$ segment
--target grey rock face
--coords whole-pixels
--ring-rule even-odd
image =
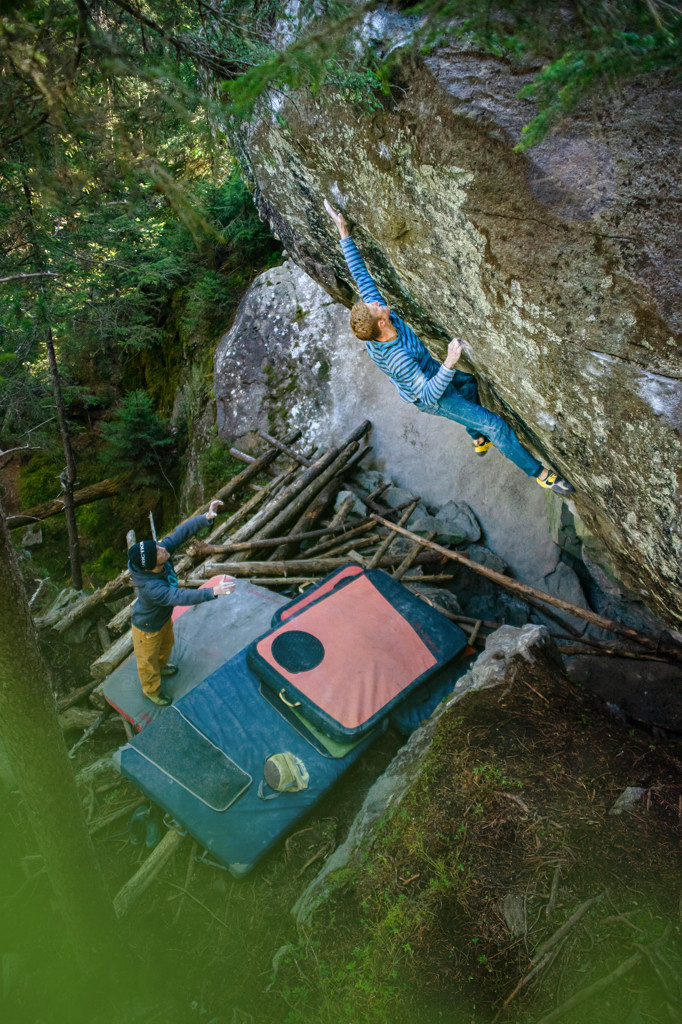
[[[577,574],[569,565],[560,561],[552,572],[539,581],[537,585],[543,591],[568,602],[578,607],[589,609],[589,605],[587,601]],[[553,609],[574,627],[578,632],[583,633],[587,627],[587,621],[563,612],[559,609]],[[535,614],[544,622],[548,624],[553,621],[545,617],[542,613],[536,610]]]
[[[220,341],[214,360],[214,393],[216,401],[218,430],[222,436],[233,437],[255,430],[276,431],[291,422],[305,423],[307,438],[316,439],[319,435],[319,421],[329,403],[329,374],[328,351],[333,348],[335,332],[347,331],[347,315],[344,309],[331,303],[327,294],[289,262],[259,276],[241,304],[231,330]]]
[[[508,567],[502,558],[494,552],[490,550],[482,544],[472,544],[466,548],[466,555],[473,561],[501,574],[506,574]]]
[[[260,119],[247,127],[238,141],[241,162],[252,184],[259,211],[277,229],[293,259],[335,296],[350,302],[350,282],[331,224],[321,211],[324,195],[344,207],[355,237],[387,299],[441,359],[447,337],[456,334],[470,339],[470,360],[462,366],[477,371],[486,400],[506,417],[533,451],[564,473],[576,486],[575,506],[589,531],[599,538],[619,577],[672,623],[682,623],[682,442],[680,222],[672,213],[680,197],[679,153],[682,106],[680,91],[661,77],[635,83],[595,126],[591,109],[575,113],[552,138],[527,157],[512,151],[534,107],[516,95],[528,76],[513,74],[506,62],[461,49],[443,51],[413,71],[402,92],[385,110],[367,113],[338,100],[324,103],[303,93],[273,109],[264,102]],[[409,407],[402,412],[408,430]],[[443,433],[452,425],[439,420]]]

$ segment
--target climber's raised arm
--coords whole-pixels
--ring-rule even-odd
[[[368,270],[364,260],[360,254],[348,230],[344,215],[334,210],[326,199],[324,203],[327,212],[334,221],[339,232],[341,244],[348,268],[358,288],[363,302],[367,303],[378,302],[383,306],[384,300]]]

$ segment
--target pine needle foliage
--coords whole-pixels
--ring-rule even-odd
[[[112,421],[101,425],[101,432],[107,443],[103,460],[112,472],[130,474],[132,483],[152,483],[168,464],[172,442],[167,423],[154,410],[150,397],[144,391],[138,390],[127,395]]]
[[[452,41],[495,56],[520,70],[535,66],[538,57],[546,61],[519,95],[536,103],[538,112],[525,127],[517,150],[522,152],[540,143],[562,118],[588,96],[596,102],[610,103],[626,82],[649,72],[664,71],[679,75],[682,70],[682,8],[662,0],[605,0],[597,4],[586,0],[571,0],[558,6],[553,0],[509,0],[498,7],[485,0],[422,0],[417,5],[399,5],[419,22],[408,47],[425,54]]]

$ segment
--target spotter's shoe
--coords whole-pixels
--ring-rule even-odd
[[[536,476],[536,481],[542,488],[547,489],[564,496],[574,493],[574,488],[568,481],[561,477],[555,472],[550,470],[546,478],[543,480]]]
[[[166,707],[172,705],[172,698],[159,691],[158,693],[152,695],[150,694],[146,694],[147,698],[156,705],[162,707]]]
[[[162,677],[171,677],[176,675],[179,670],[178,666],[170,662],[169,662],[161,669],[160,673]]]
[[[473,441],[474,451],[477,456],[484,456],[494,444],[484,435],[481,435]]]

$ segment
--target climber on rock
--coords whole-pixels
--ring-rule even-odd
[[[224,579],[216,587],[192,589],[178,587],[178,579],[171,556],[179,546],[209,524],[216,516],[222,501],[214,498],[205,514],[196,516],[184,522],[159,543],[152,539],[133,544],[128,551],[128,565],[137,595],[132,611],[132,630],[138,673],[144,694],[152,703],[164,707],[169,706],[173,700],[161,690],[161,677],[174,676],[179,669],[169,661],[174,642],[172,612],[174,607],[199,604],[232,593],[236,585],[234,581]]]
[[[574,487],[554,471],[545,467],[523,447],[512,430],[503,419],[480,405],[476,378],[455,368],[465,344],[461,338],[453,338],[449,344],[445,362],[438,364],[412,330],[386,305],[350,235],[343,214],[334,210],[325,199],[325,208],[336,224],[347,266],[357,285],[362,299],[351,308],[350,327],[357,338],[364,341],[370,358],[389,378],[403,400],[413,404],[422,411],[445,417],[463,425],[472,439],[476,455],[484,456],[493,445],[529,476],[535,478],[540,486],[565,496],[573,493]]]

